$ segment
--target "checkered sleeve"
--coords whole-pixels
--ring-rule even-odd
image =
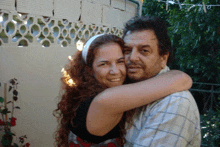
[[[144,117],[144,122],[142,122],[142,128],[139,132],[133,143],[133,147],[187,147],[185,146],[192,147],[190,146],[196,147],[200,147],[200,120],[198,110],[196,105],[194,101],[192,102],[193,97],[185,92],[181,92],[183,93],[173,94],[149,106],[143,116]]]

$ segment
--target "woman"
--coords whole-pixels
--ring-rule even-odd
[[[66,71],[69,76],[63,77],[61,78],[62,84],[62,97],[55,112],[59,114],[57,117],[59,121],[58,131],[56,133],[56,142],[59,147],[68,146],[68,137],[69,133],[72,135],[74,144],[72,143],[69,145],[78,146],[82,145],[87,146],[106,146],[110,139],[119,138],[118,142],[121,146],[123,143],[123,136],[125,133],[125,121],[130,122],[133,114],[132,109],[148,104],[165,96],[175,92],[185,90],[191,87],[192,81],[190,77],[180,71],[175,70],[141,82],[130,84],[122,85],[126,77],[126,71],[123,54],[122,52],[124,43],[122,39],[113,35],[102,34],[94,36],[87,41],[82,52],[78,51],[70,62],[66,67]],[[70,79],[74,82],[70,86]],[[134,93],[139,93],[136,95],[134,99]],[[182,83],[186,83],[184,87]]]

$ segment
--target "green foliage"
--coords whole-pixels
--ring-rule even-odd
[[[10,146],[10,145],[12,141],[12,135],[8,133],[5,133],[2,138],[1,142],[3,146]]]
[[[14,143],[14,147],[19,147],[18,144]]]
[[[7,110],[9,109],[7,108],[4,109],[0,112],[5,115],[6,114],[11,112]]]
[[[3,103],[4,102],[4,98],[0,97],[0,103]]]
[[[211,110],[207,111],[208,112],[203,115],[201,115],[201,126],[202,142],[202,146],[213,147],[218,147],[220,144],[220,102],[216,111]]]
[[[207,9],[207,13],[205,13],[202,6],[198,6],[192,7],[183,5],[181,10],[178,4],[174,4],[176,5],[169,4],[168,10],[166,10],[166,3],[156,1],[148,0],[144,0],[143,7],[143,15],[152,15],[161,17],[166,22],[171,40],[172,45],[175,47],[176,51],[175,56],[176,61],[170,66],[173,68],[179,69],[189,74],[193,79],[193,81],[208,83],[220,83],[220,20],[220,7],[212,7],[209,9]],[[180,0],[180,3],[191,4],[202,4],[203,0]],[[215,5],[220,4],[217,0],[205,0],[206,5]]]
[[[208,9],[206,14],[202,6],[195,6],[193,7],[185,5],[182,5],[182,10],[178,4],[168,4],[168,10],[166,10],[166,3],[155,0],[144,0],[142,11],[142,15],[150,15],[157,16],[163,19],[166,23],[168,27],[168,30],[172,45],[175,49],[175,62],[171,64],[171,68],[179,69],[189,74],[192,78],[194,82],[211,83],[220,83],[220,17],[220,7],[212,7]],[[220,102],[215,110],[210,109],[210,110],[201,115],[202,146],[213,147],[220,147]],[[203,1],[207,5],[220,5],[220,0],[179,0],[181,4],[202,4]],[[208,89],[207,85],[201,85],[196,89]],[[198,98],[198,101],[202,101],[201,96],[197,94]],[[214,90],[220,90],[219,88]],[[197,97],[194,94],[195,99]]]

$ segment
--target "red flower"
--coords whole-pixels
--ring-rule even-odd
[[[24,141],[24,138],[20,137],[19,136],[19,140],[23,145]]]
[[[0,118],[0,125],[4,125],[5,124],[4,121],[3,122]]]
[[[26,147],[29,147],[30,145],[30,143],[26,143]]]
[[[14,117],[12,117],[11,119],[11,123],[10,121],[11,126],[15,126],[16,124],[16,120],[18,120]]]

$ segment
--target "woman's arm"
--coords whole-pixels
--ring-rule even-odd
[[[124,85],[109,88],[97,95],[94,99],[91,104],[87,115],[86,124],[88,130],[92,135],[102,136],[109,132],[113,128],[117,125],[125,111],[146,105],[161,98],[176,92],[185,90],[189,89],[192,85],[192,79],[186,74],[177,70],[173,70],[157,76],[140,82]]]

